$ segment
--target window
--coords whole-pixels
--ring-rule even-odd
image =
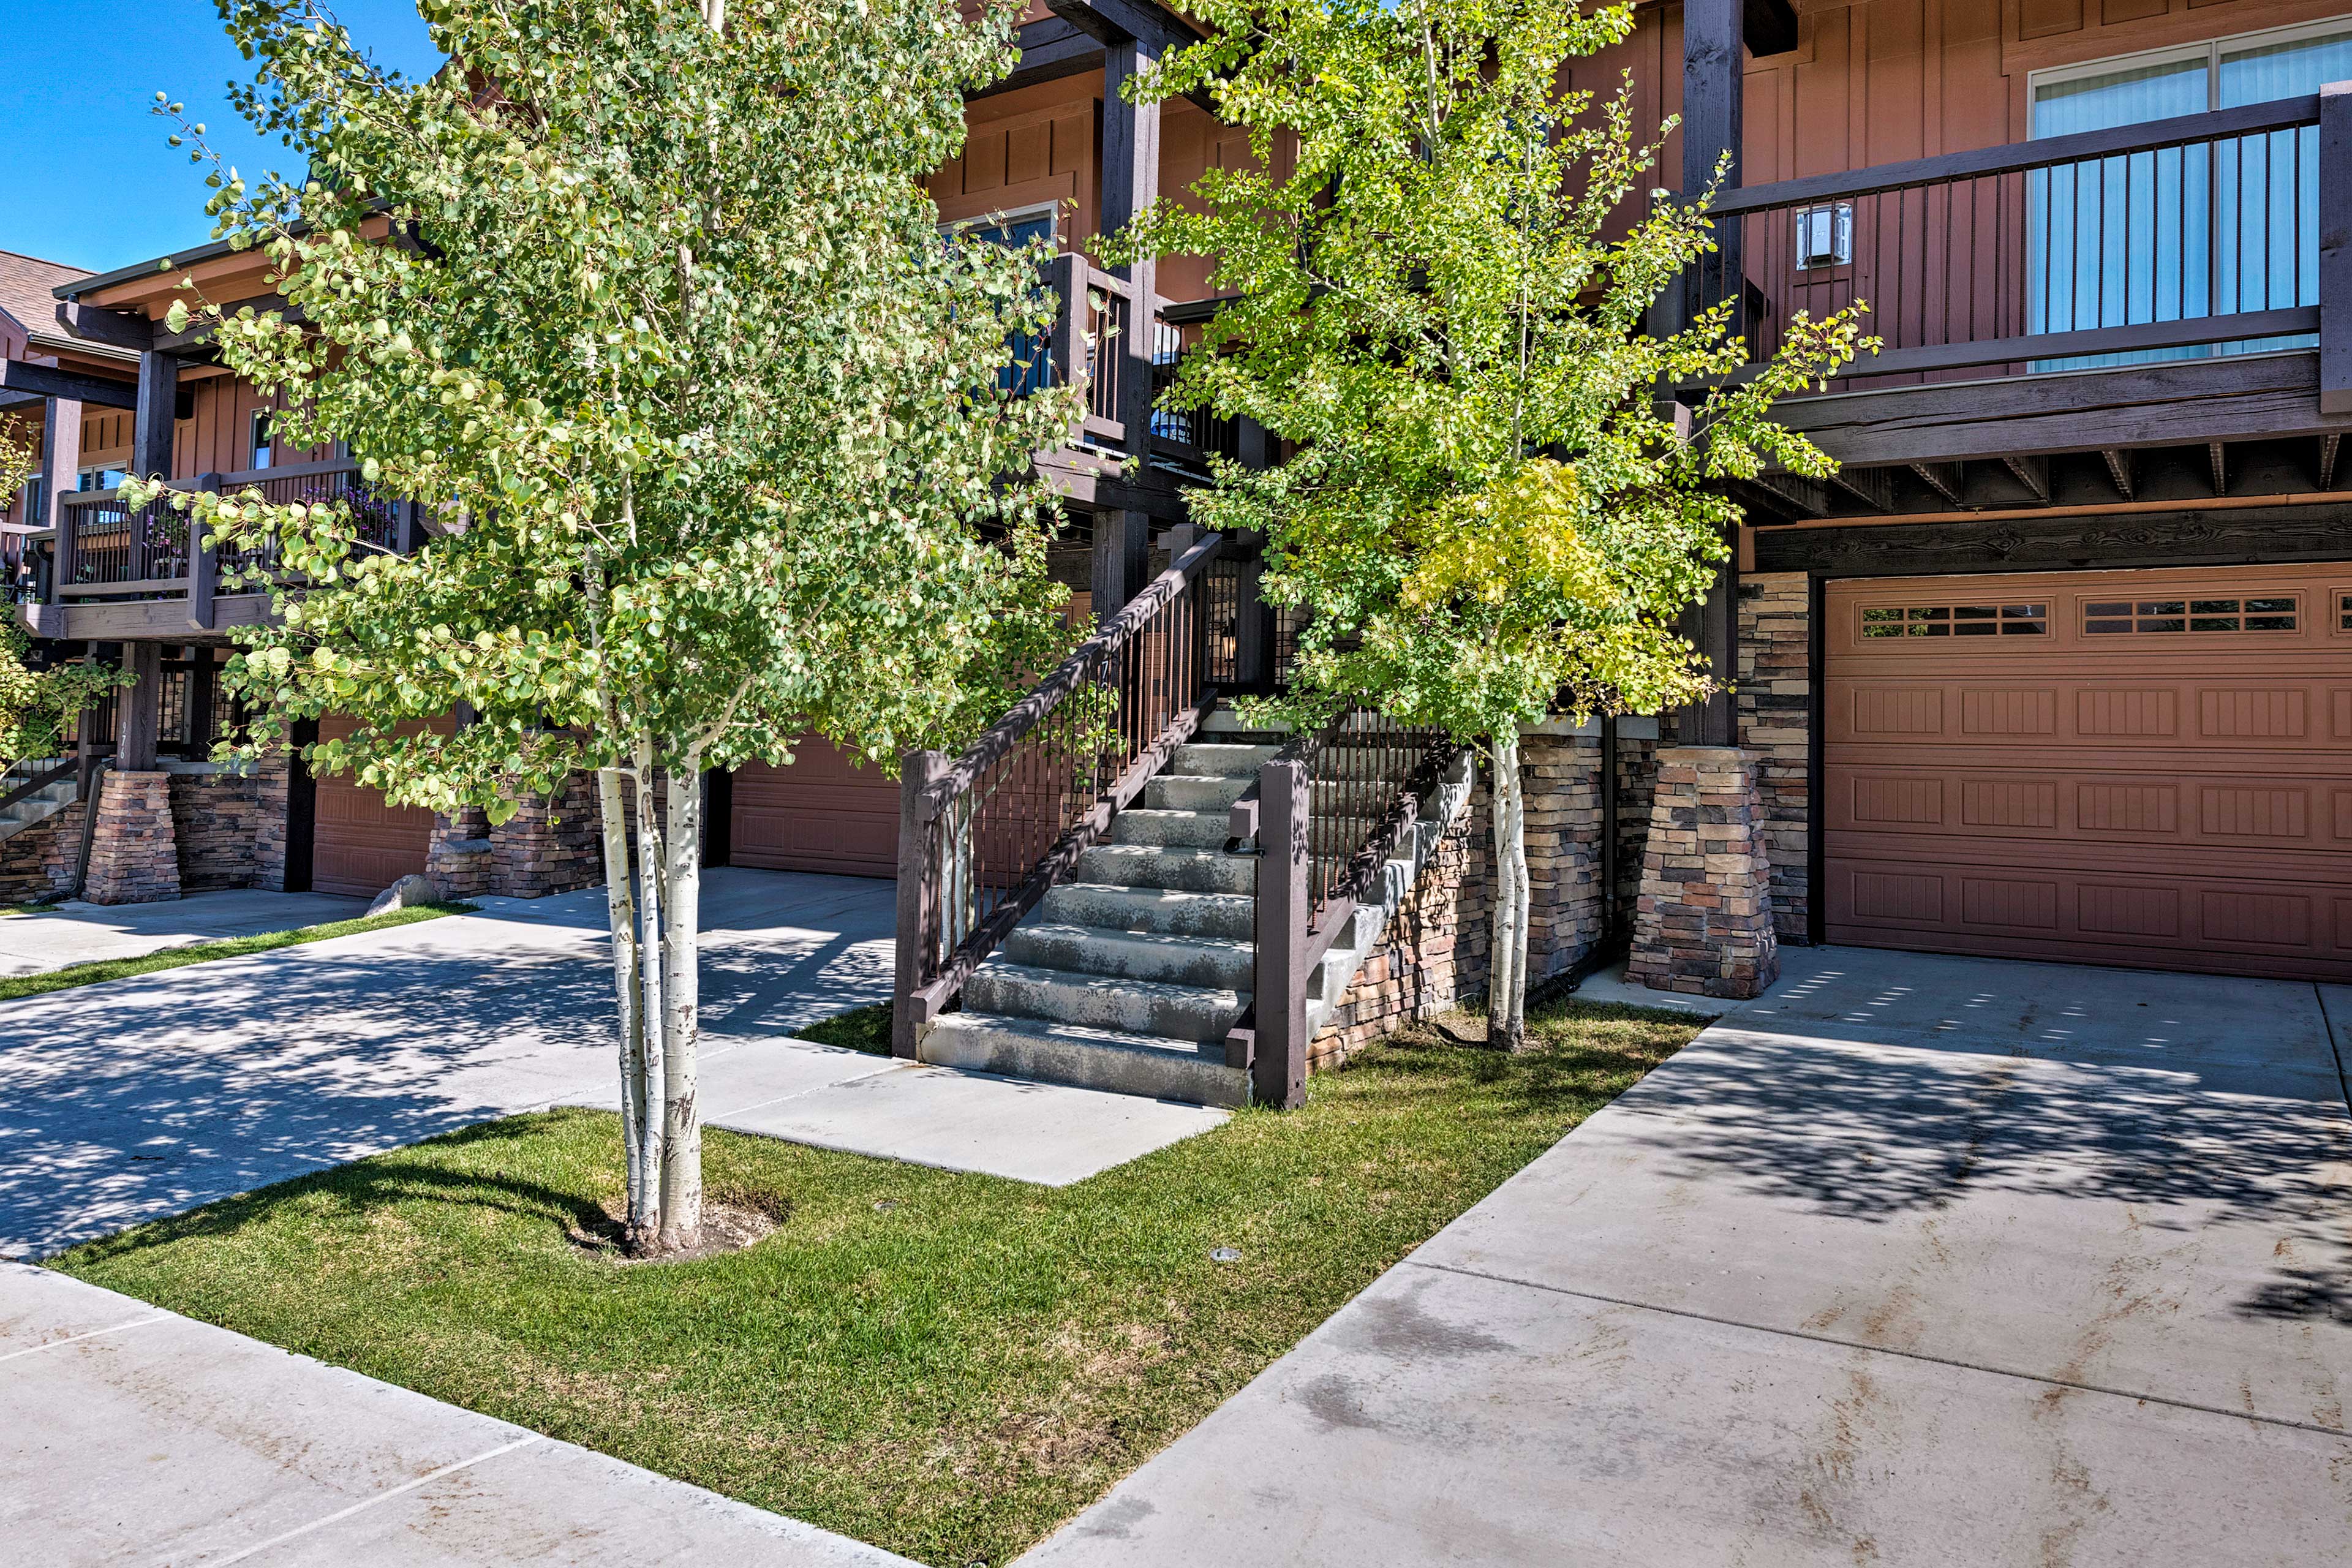
[[[2027,331],[2058,332],[2309,305],[2317,301],[2317,129],[2305,128],[2063,165],[2028,174]],[[2121,126],[2315,92],[2326,83],[2352,78],[2352,18],[2244,35],[2032,76],[2032,135],[2037,138]],[[2305,335],[2032,362],[2044,371],[2309,346]]]
[[[2352,632],[2352,593],[2345,593],[2338,595],[2338,629],[2342,631]]]
[[[1866,638],[1946,637],[2046,636],[2049,623],[2047,604],[1973,604],[1864,608],[1860,634]]]
[[[271,468],[272,430],[271,426],[272,412],[266,409],[256,409],[250,415],[249,468],[256,471]]]
[[[2084,606],[2086,635],[2177,633],[2290,632],[2297,630],[2299,602],[2294,595],[2267,597],[2158,599],[2087,603]]]
[[[1024,247],[1041,240],[1052,242],[1055,237],[1057,205],[1051,205],[947,226],[950,233],[968,237],[1009,248]],[[1028,395],[1052,384],[1050,338],[1014,334],[1008,339],[1008,362],[999,373],[999,388],[1017,395]]]
[[[1853,207],[1851,202],[1837,202],[1801,210],[1794,215],[1797,255],[1795,264],[1800,270],[1851,264],[1853,258]]]
[[[128,477],[127,470],[118,468],[100,467],[78,470],[76,489],[82,492],[116,489]]]

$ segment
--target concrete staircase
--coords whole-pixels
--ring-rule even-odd
[[[47,819],[77,800],[77,781],[70,775],[49,785],[0,810],[0,841],[5,840]],[[56,765],[60,759],[26,760],[0,776],[0,796],[5,796],[25,782]]]
[[[1012,1076],[1203,1104],[1242,1106],[1251,1097],[1247,1069],[1226,1065],[1225,1037],[1250,1006],[1254,968],[1255,858],[1224,853],[1228,811],[1279,748],[1244,732],[1222,710],[1112,824],[1108,841],[1083,853],[1076,879],[1055,887],[963,986],[960,1010],[938,1017],[919,1046],[923,1060]],[[1468,800],[1466,767],[1433,791],[1385,869],[1382,900],[1362,906],[1309,980],[1309,1028],[1328,1019],[1445,827]]]

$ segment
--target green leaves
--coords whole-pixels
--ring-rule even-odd
[[[1570,85],[1594,76],[1585,58],[1631,35],[1630,5],[1582,10],[1571,0],[1192,0],[1213,37],[1171,57],[1130,89],[1157,97],[1207,90],[1225,121],[1249,128],[1257,166],[1211,172],[1184,204],[1163,202],[1107,247],[1112,260],[1145,252],[1216,257],[1215,288],[1240,297],[1209,323],[1201,351],[1188,355],[1167,401],[1252,419],[1295,446],[1294,460],[1265,474],[1224,467],[1194,511],[1215,528],[1263,530],[1270,541],[1268,595],[1304,609],[1294,717],[1359,700],[1474,740],[1569,706],[1647,712],[1692,699],[1713,679],[1671,626],[1705,592],[1738,511],[1710,485],[1772,460],[1810,474],[1827,468],[1819,452],[1770,421],[1770,400],[1861,346],[1853,318],[1790,321],[1782,351],[1749,382],[1728,383],[1747,357],[1720,310],[1663,340],[1643,331],[1649,304],[1714,243],[1703,202],[1654,204],[1661,131],[1635,129],[1630,81],[1607,97]],[[1654,411],[1655,387],[1718,383],[1685,433]]]
[[[1038,257],[941,244],[923,179],[962,137],[962,89],[1004,68],[1015,8],[998,0],[971,26],[931,0],[738,5],[723,39],[677,0],[431,0],[436,43],[470,69],[411,82],[374,68],[313,0],[220,0],[231,34],[260,65],[235,101],[261,132],[289,138],[302,179],[220,177],[219,235],[266,249],[297,319],[183,308],[185,322],[212,326],[224,363],[281,399],[277,432],[296,448],[340,444],[361,458],[360,489],[348,497],[175,497],[252,565],[224,572],[279,601],[283,625],[243,631],[229,683],[257,711],[257,733],[334,712],[357,721],[313,765],[353,770],[405,802],[490,807],[625,755],[642,734],[666,768],[773,756],[811,728],[882,758],[981,727],[1066,642],[1043,556],[1053,506],[1029,465],[1077,416],[1066,393],[1014,400],[996,386],[1009,333],[1036,333],[1052,313],[1035,283]],[[394,556],[389,507],[418,502],[430,548]]]

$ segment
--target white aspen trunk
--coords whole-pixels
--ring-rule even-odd
[[[1493,912],[1490,940],[1490,978],[1487,1010],[1489,1043],[1515,1051],[1522,1045],[1529,904],[1519,772],[1519,742],[1515,731],[1496,732],[1492,741],[1493,772],[1490,791],[1490,813]]]
[[[654,802],[655,771],[649,738],[640,735],[635,748],[635,770],[639,923],[638,964],[646,1098],[639,1138],[649,1209],[656,1219],[663,1206],[661,1181],[667,1166],[660,1089],[666,1079],[662,947],[664,927],[661,889],[664,858],[659,824]],[[633,1238],[633,1246],[645,1252],[658,1248],[658,1226]]]
[[[1514,951],[1512,968],[1515,983],[1509,997],[1507,1033],[1509,1047],[1517,1051],[1525,1045],[1525,1007],[1528,986],[1528,956],[1531,936],[1531,879],[1526,850],[1525,798],[1518,742],[1515,733],[1510,745],[1512,764],[1507,773],[1510,800],[1507,852],[1514,887]]]
[[[627,1195],[626,1228],[631,1237],[644,1233],[654,1215],[641,1146],[647,1084],[645,1074],[645,1043],[635,946],[636,910],[630,869],[629,828],[619,769],[597,770],[613,963],[619,1029],[625,1182]]]
[[[663,898],[667,918],[664,937],[661,1030],[665,1037],[663,1086],[664,1148],[660,1234],[664,1251],[688,1249],[699,1245],[702,1213],[701,1141],[698,1100],[698,907],[702,806],[699,752],[689,750],[683,767],[670,771]]]

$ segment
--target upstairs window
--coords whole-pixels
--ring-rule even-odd
[[[261,470],[271,468],[272,435],[272,410],[257,409],[252,412],[249,423],[248,469]]]

